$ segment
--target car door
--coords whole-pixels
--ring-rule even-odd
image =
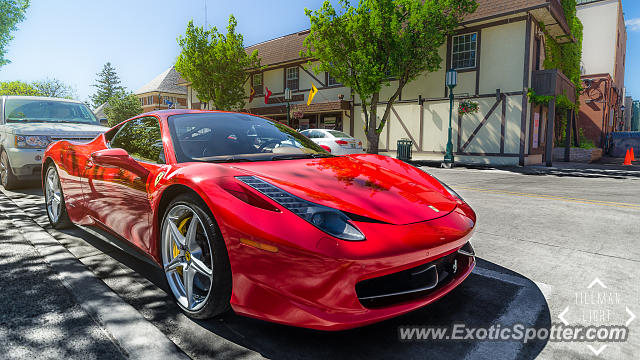
[[[158,119],[152,116],[132,120],[122,125],[115,135],[107,143],[107,149],[124,149],[134,161],[130,164],[119,166],[105,165],[96,160],[100,154],[95,153],[90,157],[86,172],[87,184],[85,194],[85,203],[90,216],[113,233],[129,241],[144,250],[149,249],[152,220],[152,212],[151,201],[148,194],[156,175],[161,171],[165,161],[160,125]]]

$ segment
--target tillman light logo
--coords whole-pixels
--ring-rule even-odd
[[[565,326],[569,326],[573,322],[583,323],[598,327],[604,330],[607,326],[624,324],[626,328],[636,319],[636,315],[624,303],[621,294],[616,291],[609,289],[601,279],[595,278],[586,288],[575,293],[575,302],[570,306],[566,306],[564,309],[557,317]],[[609,345],[607,344],[594,344],[585,345],[595,356],[601,355]]]

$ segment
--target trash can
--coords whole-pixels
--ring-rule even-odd
[[[397,141],[397,159],[404,161],[410,161],[412,157],[412,141],[409,139],[401,139]]]

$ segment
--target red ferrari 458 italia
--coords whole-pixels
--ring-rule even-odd
[[[326,330],[340,330],[366,325],[412,311],[439,299],[461,283],[471,272],[476,262],[470,242],[476,220],[475,212],[452,190],[420,169],[389,157],[368,154],[334,156],[304,136],[282,124],[248,114],[209,111],[173,110],[148,113],[121,123],[89,143],[55,142],[45,152],[42,172],[47,211],[51,224],[58,229],[74,224],[118,246],[133,250],[165,271],[167,283],[180,308],[192,318],[209,318],[232,309],[239,314],[289,325]]]

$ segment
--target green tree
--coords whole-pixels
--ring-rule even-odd
[[[438,51],[445,43],[448,35],[452,34],[464,16],[475,11],[477,5],[474,0],[360,0],[357,7],[352,6],[348,0],[340,0],[341,8],[339,13],[328,0],[316,11],[304,9],[311,22],[310,33],[304,43],[307,49],[300,54],[318,60],[320,64],[314,67],[315,72],[327,71],[339,81],[352,89],[360,98],[365,119],[365,131],[369,145],[368,152],[378,153],[379,136],[389,118],[391,109],[405,85],[424,73],[436,71],[441,67],[442,60]],[[393,86],[395,90],[389,99],[380,99],[381,86]],[[387,103],[382,117],[378,118],[378,110],[381,100]]]
[[[107,101],[112,97],[125,89],[120,84],[120,80],[115,69],[108,61],[97,75],[98,77],[96,81],[97,83],[91,86],[96,87],[96,93],[90,97],[95,109]]]
[[[36,81],[31,84],[40,93],[44,96],[61,98],[72,99],[75,93],[74,89],[70,86],[59,80],[54,78],[50,79],[48,78],[41,81]]]
[[[250,56],[245,52],[242,34],[236,33],[237,20],[231,14],[226,35],[219,32],[215,26],[206,31],[203,27],[194,26],[193,21],[188,22],[185,36],[177,38],[181,51],[175,65],[176,70],[192,84],[193,88],[197,91],[199,100],[207,103],[211,100],[217,110],[236,110],[243,107],[245,95],[244,86],[249,77],[248,69],[260,67],[260,60],[256,50]]]
[[[108,103],[104,110],[108,120],[109,126],[114,126],[123,121],[143,113],[143,109],[138,98],[132,93],[127,93],[121,90],[108,99]]]
[[[0,0],[0,67],[11,62],[4,57],[6,52],[6,47],[13,38],[11,32],[17,30],[17,24],[24,20],[24,15],[29,5],[29,0]]]
[[[8,82],[0,82],[0,95],[11,95],[34,96],[43,96],[43,94],[39,92],[39,90],[33,86],[27,83],[19,81],[12,81]]]

